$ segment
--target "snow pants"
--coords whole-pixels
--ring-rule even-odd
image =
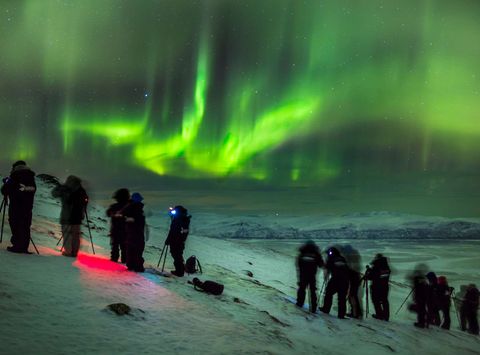
[[[183,243],[171,243],[170,246],[170,253],[174,261],[175,273],[179,276],[183,276],[185,271],[183,255],[184,247],[185,249],[185,244]]]
[[[462,306],[460,310],[461,328],[463,331],[467,331],[467,329],[470,334],[474,334],[478,335],[479,333],[479,325],[477,315],[477,309],[474,307],[469,306],[471,305],[462,304]]]
[[[68,256],[77,257],[80,246],[81,230],[79,225],[62,224],[61,229],[62,229],[63,245],[64,250],[62,254]]]
[[[346,313],[346,300],[349,284],[347,279],[339,279],[331,278],[328,283],[326,288],[326,292],[322,309],[323,312],[328,313],[330,312],[332,304],[334,294],[337,294],[338,302],[338,318],[344,318]]]
[[[12,235],[11,240],[12,247],[17,251],[23,252],[27,252],[29,245],[31,236],[30,231],[31,224],[32,220],[32,210],[28,211],[24,211],[20,212],[16,211],[9,211],[9,223]]]
[[[298,285],[299,287],[297,291],[297,303],[296,301],[297,306],[302,307],[304,303],[306,295],[306,288],[309,287],[310,293],[310,312],[315,313],[317,309],[316,281],[316,275],[307,275],[300,273],[300,279]]]
[[[372,281],[371,290],[372,303],[373,303],[377,319],[382,319],[388,321],[390,313],[389,306],[388,296],[389,292],[389,288],[388,279],[383,279]]]
[[[111,261],[117,262],[120,257],[121,263],[125,263],[127,258],[126,257],[127,252],[126,251],[126,239],[125,235],[112,235],[111,238]]]
[[[348,296],[348,300],[350,304],[351,310],[351,316],[358,319],[362,318],[362,309],[359,297],[359,291],[361,280],[360,273],[356,272],[350,272],[350,284]]]
[[[145,272],[144,265],[143,252],[145,247],[145,243],[143,239],[143,234],[140,240],[131,241],[127,240],[126,247],[126,263],[128,270],[139,272]]]

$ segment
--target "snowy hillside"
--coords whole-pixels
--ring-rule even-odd
[[[10,234],[7,224],[0,253],[0,354],[83,354],[87,353],[110,354],[255,354],[384,354],[388,353],[411,354],[480,354],[480,338],[460,332],[454,314],[451,332],[434,329],[419,330],[412,326],[414,316],[403,310],[387,324],[370,318],[363,320],[339,320],[332,316],[307,314],[285,300],[285,296],[294,296],[296,291],[294,256],[300,242],[283,243],[286,253],[259,244],[223,238],[300,238],[316,236],[346,236],[344,231],[358,231],[361,221],[371,223],[393,217],[380,215],[350,216],[351,225],[342,229],[329,218],[312,225],[311,220],[294,219],[260,224],[257,217],[240,218],[195,214],[192,220],[193,234],[188,237],[186,255],[197,254],[205,272],[197,277],[222,282],[226,289],[222,296],[211,296],[196,291],[186,282],[193,277],[176,278],[160,276],[154,272],[168,225],[167,217],[151,217],[151,233],[144,256],[151,272],[139,274],[127,271],[124,265],[109,262],[108,224],[103,207],[91,205],[89,211],[96,255],[92,254],[86,226],[81,255],[76,259],[62,257],[56,245],[60,236],[58,223],[59,203],[50,197],[50,186],[39,181],[32,228],[32,237],[41,255],[12,254],[6,251]],[[461,265],[449,266],[450,280],[456,275],[458,283],[467,278],[479,282],[478,267],[470,274],[479,252],[479,245],[474,243],[471,258],[464,257]],[[432,249],[427,259],[412,251],[400,255],[406,268],[416,261],[436,262],[443,257]],[[392,316],[409,291],[400,284],[391,289]],[[441,226],[448,230],[446,221],[439,219],[427,221],[419,227],[400,216],[406,226],[425,229]],[[121,302],[133,308],[130,315],[119,316],[108,310],[107,305]],[[457,230],[478,229],[475,221],[465,227],[461,222]],[[172,269],[172,259],[167,257],[167,270]],[[319,230],[332,230],[331,234],[319,234]],[[404,279],[398,275],[397,281],[403,283]]]

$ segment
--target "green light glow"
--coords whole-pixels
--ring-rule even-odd
[[[299,185],[323,184],[345,176],[361,180],[365,174],[421,173],[432,170],[439,172],[477,171],[480,147],[480,44],[478,40],[480,2],[449,2],[406,0],[401,2],[316,0],[299,2],[295,0],[233,0],[202,2],[179,0],[172,4],[168,2],[116,0],[59,2],[51,0],[18,0],[14,6],[7,2],[0,5],[0,12],[11,19],[0,22],[0,74],[2,78],[0,113],[2,117],[0,138],[16,146],[7,152],[11,157],[80,156],[88,148],[97,163],[116,161],[120,165],[139,167],[157,174],[187,178],[233,177]]]

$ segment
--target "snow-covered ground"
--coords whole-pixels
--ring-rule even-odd
[[[89,211],[96,254],[92,254],[86,227],[81,254],[75,260],[61,256],[56,245],[60,236],[58,223],[59,203],[50,198],[50,187],[40,181],[35,206],[32,235],[41,255],[20,255],[7,252],[9,230],[6,224],[4,240],[0,247],[0,353],[55,354],[97,353],[102,354],[148,354],[152,353],[237,354],[267,353],[280,354],[345,354],[381,354],[393,352],[403,354],[480,354],[480,338],[458,331],[458,323],[452,308],[452,331],[445,331],[435,328],[420,330],[413,327],[414,315],[402,309],[396,317],[395,312],[410,290],[405,285],[405,276],[417,262],[424,262],[439,274],[446,274],[455,288],[468,282],[480,283],[479,259],[480,243],[474,234],[458,232],[478,229],[478,220],[455,220],[377,213],[321,218],[304,217],[224,216],[213,214],[194,213],[185,256],[195,254],[202,263],[204,274],[197,277],[222,282],[226,289],[222,296],[212,296],[195,291],[187,281],[193,277],[176,278],[160,276],[154,272],[169,223],[167,215],[150,217],[151,232],[144,256],[151,272],[139,274],[127,271],[124,266],[109,261],[108,221],[104,216],[104,206],[91,204]],[[329,238],[337,244],[351,244],[362,253],[364,265],[379,251],[388,255],[395,270],[391,292],[392,321],[386,323],[369,318],[362,320],[338,320],[334,316],[312,315],[304,312],[285,300],[285,296],[294,296],[296,291],[296,274],[294,258],[302,238],[317,237],[320,247],[327,247]],[[392,239],[395,233],[405,230],[405,226],[428,231],[443,230],[442,241],[426,240],[412,240],[412,234],[400,234],[403,240]],[[131,315],[119,316],[106,309],[107,305],[121,302],[133,308]],[[361,231],[391,231],[387,239],[377,239],[381,234]],[[172,269],[172,261],[168,255],[166,269]],[[324,230],[334,231],[325,236]]]

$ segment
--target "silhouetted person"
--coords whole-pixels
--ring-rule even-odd
[[[144,272],[145,270],[143,265],[144,261],[143,257],[143,253],[145,246],[145,218],[143,209],[144,205],[142,202],[143,198],[140,193],[137,192],[132,194],[130,202],[127,205],[121,212],[125,218],[126,234],[126,263],[128,270],[139,272]]]
[[[182,206],[177,206],[170,211],[171,219],[170,229],[165,244],[170,246],[170,252],[174,262],[175,269],[171,274],[178,276],[184,276],[184,265],[183,252],[185,247],[185,243],[188,236],[191,216],[188,215],[188,211]]]
[[[443,322],[441,322],[441,328],[446,329],[450,329],[451,320],[450,317],[450,312],[451,296],[453,288],[449,287],[447,280],[445,276],[439,276],[437,280],[437,285],[434,296],[435,300],[436,308],[443,316]],[[441,321],[440,316],[439,319]]]
[[[331,308],[334,294],[337,294],[338,302],[338,318],[345,319],[346,309],[346,300],[349,284],[349,270],[345,259],[336,248],[331,247],[327,252],[327,257],[326,268],[330,275],[330,278],[327,285],[323,306],[319,309],[323,312],[328,314]]]
[[[460,310],[461,328],[463,331],[467,331],[472,334],[479,335],[479,325],[477,315],[479,304],[479,291],[475,284],[471,284],[466,287],[466,292],[463,298]]]
[[[371,280],[371,297],[375,312],[371,317],[381,320],[388,321],[390,313],[388,297],[389,291],[389,280],[391,272],[387,258],[381,254],[377,254],[371,263],[371,267],[367,269],[365,276],[368,280]]]
[[[428,327],[427,314],[427,303],[429,295],[429,290],[427,281],[425,277],[425,265],[421,264],[417,265],[411,277],[412,283],[414,304],[409,309],[417,313],[417,321],[413,324],[417,327],[422,328]]]
[[[310,291],[310,312],[315,313],[317,309],[316,280],[316,276],[318,268],[323,266],[323,260],[316,244],[312,241],[307,241],[299,250],[299,254],[297,258],[298,282],[297,300],[296,305],[300,307],[303,307],[306,295],[306,288],[309,287]]]
[[[111,237],[111,261],[118,262],[119,256],[122,263],[126,263],[126,232],[125,219],[122,213],[122,209],[128,205],[130,198],[129,189],[123,188],[118,190],[114,193],[113,197],[117,202],[111,205],[106,212],[107,216],[111,218],[110,239]]]
[[[61,199],[61,209],[60,222],[62,231],[63,243],[63,250],[62,255],[72,257],[76,257],[80,248],[81,232],[81,223],[85,216],[85,210],[88,203],[88,196],[81,184],[81,179],[75,176],[69,175],[64,184],[60,184],[52,190],[52,196]]]
[[[30,230],[32,219],[32,213],[35,191],[36,193],[35,173],[27,166],[25,161],[20,160],[14,163],[9,177],[3,178],[3,185],[0,192],[3,194],[5,203],[9,202],[8,216],[10,228],[12,233],[11,242],[12,246],[7,247],[7,251],[18,253],[29,253],[28,249],[31,237]]]
[[[359,295],[360,295],[361,277],[361,258],[359,252],[350,245],[346,245],[341,248],[341,253],[345,258],[347,262],[349,269],[349,289],[347,297],[350,307],[351,311],[347,316],[359,319],[362,318],[363,313]]]
[[[428,288],[427,305],[427,316],[428,324],[439,326],[441,322],[438,308],[437,303],[437,292],[438,282],[436,274],[433,272],[428,272],[426,275]]]

